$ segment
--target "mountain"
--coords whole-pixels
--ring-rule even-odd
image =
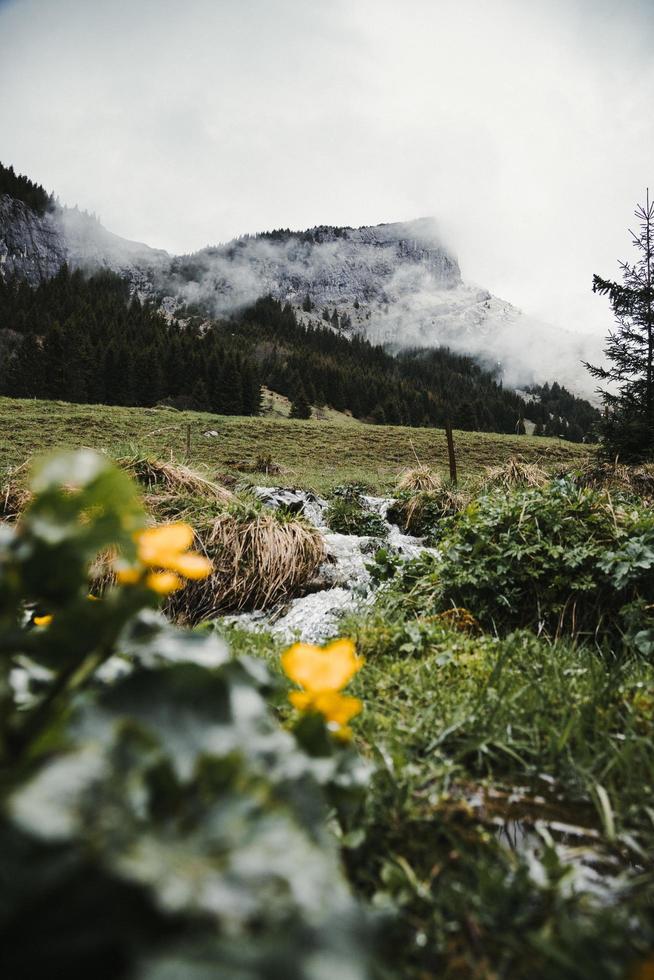
[[[238,314],[265,294],[290,305],[307,325],[329,325],[348,336],[359,336],[394,351],[445,346],[475,358],[490,368],[499,368],[505,383],[515,388],[558,380],[575,392],[589,397],[594,387],[581,361],[602,361],[600,340],[560,329],[528,316],[507,302],[464,280],[456,258],[441,240],[435,220],[429,219],[356,228],[321,226],[297,233],[286,229],[241,238],[185,256],[176,256],[111,234],[91,215],[53,204],[41,213],[19,198],[14,193],[0,195],[0,275],[6,279],[15,276],[33,285],[54,275],[65,261],[73,269],[92,271],[105,268],[119,273],[143,299],[154,297],[170,317],[185,311],[212,317]]]
[[[591,395],[595,387],[581,361],[603,361],[599,339],[563,330],[526,315],[513,305],[464,280],[457,260],[442,241],[435,220],[424,218],[414,221],[356,228],[318,227],[301,232],[282,230],[240,238],[226,244],[172,260],[169,277],[159,284],[162,291],[216,316],[241,308],[265,293],[290,304],[310,323],[336,319],[346,332],[358,334],[392,349],[446,346],[479,359],[488,366],[500,366],[505,382],[513,386],[545,383],[556,378],[581,395]]]

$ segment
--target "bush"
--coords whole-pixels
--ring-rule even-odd
[[[407,601],[422,612],[432,612],[452,606],[465,607],[486,626],[504,631],[523,626],[553,635],[614,635],[620,631],[619,613],[623,606],[640,598],[651,602],[654,596],[654,518],[649,510],[605,493],[581,489],[564,480],[548,486],[482,497],[461,515],[441,543],[442,558],[417,560],[402,574],[401,588],[410,592]]]
[[[156,611],[163,575],[169,583],[172,572],[137,571],[156,541],[160,550],[149,561],[190,576],[201,559],[170,547],[182,524],[158,538],[152,530],[140,535],[145,518],[132,482],[99,455],[83,453],[56,458],[39,470],[32,487],[36,494],[17,527],[0,528],[0,800],[0,846],[3,855],[0,945],[3,974],[16,980],[48,976],[92,976],[98,980],[153,980],[165,977],[315,978],[315,965],[362,980],[368,973],[361,947],[362,916],[349,893],[327,823],[328,800],[345,828],[366,775],[352,749],[333,740],[320,714],[303,715],[291,732],[282,729],[265,702],[271,681],[264,665],[245,656],[233,659],[215,634],[176,631]],[[88,565],[106,550],[119,554],[118,582],[94,602],[88,597]]]
[[[334,532],[349,535],[377,537],[387,537],[387,528],[385,522],[379,514],[367,508],[363,500],[364,488],[355,484],[334,487],[333,496],[325,515],[325,520],[330,530]]]
[[[399,494],[388,515],[390,520],[395,523],[406,533],[435,541],[439,536],[443,519],[454,516],[462,511],[468,503],[468,497],[451,486],[443,485],[433,489],[414,492],[403,492]]]

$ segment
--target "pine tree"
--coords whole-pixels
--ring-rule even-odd
[[[290,418],[295,419],[310,419],[312,414],[311,410],[311,406],[309,402],[303,385],[301,383],[296,390],[295,395],[292,401],[290,413]]]
[[[645,205],[636,206],[635,215],[639,223],[638,233],[630,231],[638,256],[635,263],[621,262],[622,283],[604,279],[597,275],[593,276],[593,291],[609,297],[616,322],[615,328],[609,335],[604,351],[611,365],[607,368],[585,364],[592,376],[613,386],[612,390],[598,388],[607,411],[601,428],[603,450],[611,457],[619,456],[623,461],[634,462],[654,458],[654,206],[647,189]]]
[[[243,385],[240,366],[237,360],[232,357],[227,357],[222,372],[220,398],[220,409],[219,414],[232,415],[239,415],[243,413]]]

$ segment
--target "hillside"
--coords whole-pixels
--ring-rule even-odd
[[[293,486],[321,491],[351,480],[378,492],[388,490],[399,472],[419,460],[447,475],[447,456],[445,436],[442,430],[387,426],[367,426],[356,422],[304,421],[275,418],[218,417],[211,414],[160,408],[133,408],[0,398],[0,466],[4,472],[37,454],[60,448],[92,447],[118,456],[130,447],[165,458],[188,459],[193,465],[205,467],[213,474],[251,482]],[[588,457],[588,448],[553,439],[480,433],[454,432],[460,478],[477,476],[485,467],[503,462],[517,453],[552,470],[574,466]],[[271,455],[283,472],[267,478],[264,472],[245,474],[236,467],[241,463],[252,463],[259,456]],[[186,457],[186,439],[190,426],[190,454]]]

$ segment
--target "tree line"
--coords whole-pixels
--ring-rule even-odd
[[[7,194],[23,202],[38,214],[42,215],[53,207],[54,199],[40,184],[34,182],[25,176],[15,172],[13,166],[6,167],[0,162],[0,195]]]
[[[449,419],[456,428],[514,433],[519,419],[533,416],[533,408],[514,392],[504,388],[498,378],[469,358],[444,349],[406,351],[396,356],[360,337],[346,338],[327,326],[306,326],[291,307],[267,296],[230,320],[211,321],[199,316],[164,317],[153,301],[139,301],[119,275],[104,270],[88,278],[63,266],[58,275],[34,288],[21,281],[0,282],[0,389],[5,395],[121,405],[150,406],[162,403],[221,414],[252,415],[260,413],[263,385],[290,398],[294,417],[308,417],[312,406],[327,406],[370,422],[440,427]],[[560,403],[565,389],[553,388]]]

